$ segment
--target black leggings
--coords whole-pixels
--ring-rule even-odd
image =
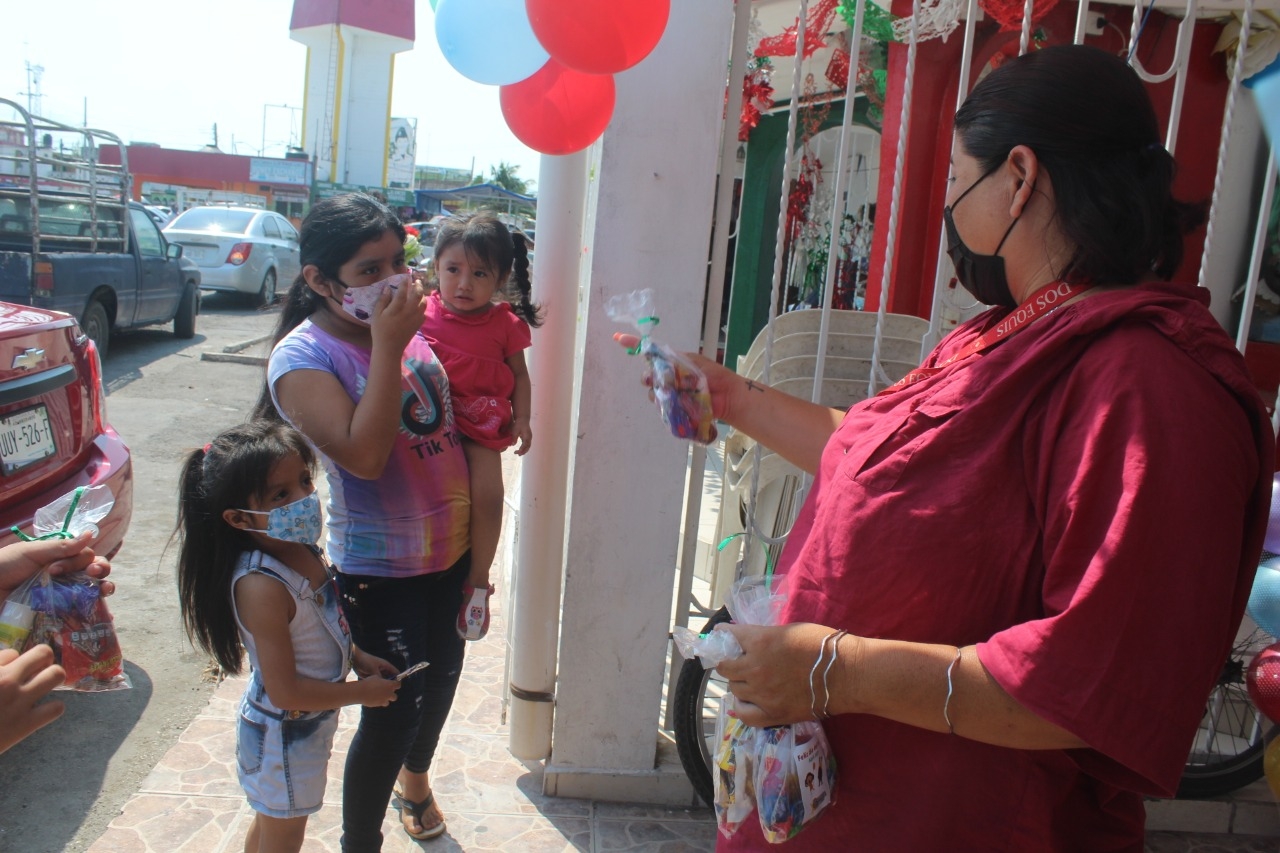
[[[376,853],[381,850],[383,820],[401,766],[414,773],[427,773],[457,688],[467,644],[457,634],[455,625],[470,564],[469,552],[446,571],[404,579],[339,574],[343,607],[355,644],[364,651],[387,660],[402,670],[425,659],[431,666],[407,678],[393,703],[383,708],[364,708],[349,750],[344,773],[342,853]]]

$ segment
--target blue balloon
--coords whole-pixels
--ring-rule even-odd
[[[540,69],[550,58],[535,36],[528,18],[525,0],[438,0],[435,18],[436,37],[443,55],[453,68],[470,80],[489,85],[507,85],[524,80]]]
[[[1259,566],[1246,608],[1247,613],[1260,628],[1274,637],[1280,637],[1280,557],[1264,560]]]

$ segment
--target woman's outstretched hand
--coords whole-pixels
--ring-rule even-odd
[[[742,378],[722,365],[699,354],[689,352],[682,355],[691,361],[706,377],[714,416],[717,420],[732,424],[730,403],[733,393],[742,382]],[[630,353],[640,344],[640,338],[633,334],[620,332],[614,334],[613,339]],[[650,399],[653,399],[651,375],[646,371],[641,383],[650,389]]]

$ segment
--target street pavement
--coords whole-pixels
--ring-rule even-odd
[[[104,363],[108,419],[132,449],[136,501],[130,529],[112,567],[118,591],[109,602],[134,689],[100,694],[59,693],[68,706],[64,717],[0,756],[0,853],[53,853],[85,850],[100,835],[155,765],[208,702],[214,686],[203,677],[208,658],[186,644],[179,619],[174,571],[175,549],[169,545],[176,519],[178,474],[183,455],[246,417],[263,381],[262,368],[252,364],[203,361],[201,354],[269,335],[279,314],[276,310],[260,311],[228,295],[205,293],[194,339],[177,340],[167,325],[114,335]]]

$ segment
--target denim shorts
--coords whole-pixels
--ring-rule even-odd
[[[241,703],[237,734],[238,778],[254,811],[276,818],[293,818],[315,813],[321,808],[327,780],[327,767],[338,722],[338,712],[333,710],[298,714],[290,713],[280,714],[260,707],[245,698]]]

